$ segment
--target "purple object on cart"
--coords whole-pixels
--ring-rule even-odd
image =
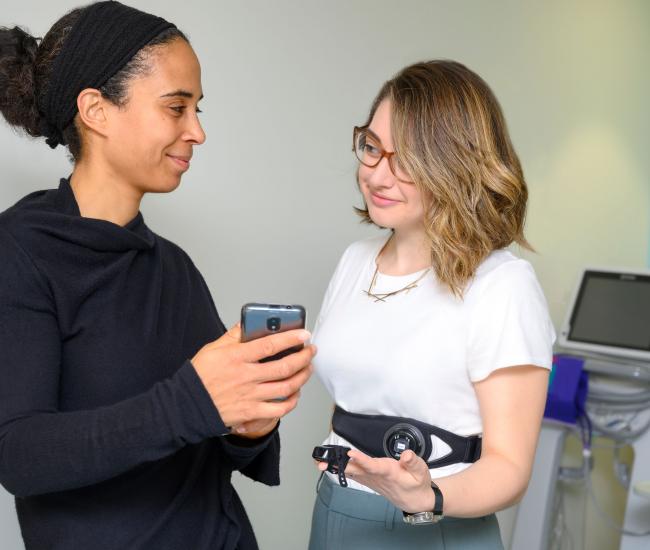
[[[583,371],[584,359],[579,357],[559,354],[553,356],[553,368],[550,376],[548,393],[544,417],[575,425],[577,418],[584,410],[588,387],[588,373]]]

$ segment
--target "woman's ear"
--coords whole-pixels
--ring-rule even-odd
[[[85,127],[103,136],[107,136],[107,125],[108,119],[106,109],[106,101],[99,90],[92,88],[88,88],[81,91],[77,98],[77,103],[79,120],[82,121]]]

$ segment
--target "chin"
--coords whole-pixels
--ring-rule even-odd
[[[173,191],[179,187],[181,183],[181,176],[167,176],[150,180],[152,184],[147,187],[147,192],[152,193],[168,193]]]
[[[366,207],[370,218],[374,224],[384,228],[392,228],[395,221],[392,216],[381,210],[373,208],[373,206],[371,205]]]
[[[386,217],[379,216],[375,216],[369,211],[370,218],[374,224],[381,228],[390,229],[394,229],[394,224]]]

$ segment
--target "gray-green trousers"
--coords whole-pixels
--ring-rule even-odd
[[[357,490],[341,487],[324,475],[319,483],[318,492],[313,512],[309,550],[408,550],[412,549],[459,550],[504,550],[495,514],[478,518],[445,518],[437,524],[414,526],[403,523],[402,512],[382,496]]]

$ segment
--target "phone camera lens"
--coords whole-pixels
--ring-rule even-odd
[[[286,306],[286,309],[292,309],[292,307],[293,306],[290,305]]]
[[[279,317],[271,317],[267,319],[267,326],[268,330],[273,331],[277,331],[279,330],[281,325],[281,321]]]

